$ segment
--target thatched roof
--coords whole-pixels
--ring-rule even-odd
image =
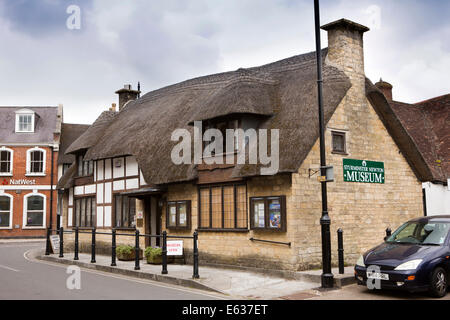
[[[217,90],[213,90],[208,94],[207,92],[201,96],[202,101],[197,101],[198,107],[190,122],[191,124],[195,121],[201,121],[234,114],[246,114],[266,116],[272,115],[277,103],[277,96],[278,82],[271,78],[269,74],[257,74],[244,69],[240,69],[235,72],[234,77],[226,81],[224,85]]]
[[[91,125],[76,124],[72,124],[64,123],[62,125],[60,143],[58,157],[58,164],[72,164],[75,160],[75,156],[71,154],[65,154],[67,148],[87,130]]]
[[[408,129],[408,125],[406,119],[417,119],[416,113],[421,111],[413,108],[409,108],[405,111],[400,104],[388,101],[383,93],[368,79],[366,79],[366,93],[369,100],[390,134],[403,154],[419,180],[423,182],[428,181],[434,181],[433,174],[431,169],[420,150],[418,145],[423,143],[412,138],[412,131]],[[424,132],[423,123],[417,123],[414,125],[418,128],[421,127],[421,131],[417,134],[418,139],[425,136]]]
[[[427,181],[441,182],[446,183],[450,175],[450,132],[449,128],[450,118],[450,94],[439,97],[415,104],[409,104],[395,101],[391,101],[390,103],[396,115],[413,140],[429,169],[432,177],[427,176]]]
[[[171,133],[178,128],[185,128],[193,134],[193,128],[188,124],[195,119],[204,119],[204,113],[209,117],[215,117],[231,113],[242,113],[272,116],[263,122],[262,127],[280,129],[280,172],[296,172],[318,137],[317,94],[315,52],[299,55],[263,66],[218,74],[197,78],[147,93],[142,98],[130,103],[111,121],[102,135],[83,144],[77,142],[71,146],[69,152],[92,146],[86,154],[85,160],[115,157],[123,155],[135,155],[143,173],[145,180],[155,184],[162,184],[194,180],[197,176],[195,165],[174,165],[171,160],[171,150],[178,142],[171,142]],[[324,94],[325,118],[327,122],[351,86],[349,79],[343,72],[332,66],[324,64]],[[253,165],[235,169],[234,176],[260,175]],[[324,61],[327,53],[326,48],[323,52]],[[245,99],[239,104],[241,94]]]
[[[57,189],[68,189],[73,186],[74,178],[76,176],[77,168],[76,163],[74,162],[63,175],[59,180],[57,184]]]
[[[102,135],[114,117],[116,116],[117,112],[113,111],[104,111],[90,127],[69,146],[66,151],[66,154],[73,154],[83,150],[86,150],[95,145],[98,140]]]

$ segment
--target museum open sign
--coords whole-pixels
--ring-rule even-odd
[[[385,182],[385,177],[384,162],[378,162],[365,160],[343,159],[343,171],[344,181],[347,182],[373,183],[384,184]]]

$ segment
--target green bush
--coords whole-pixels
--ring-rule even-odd
[[[135,247],[128,245],[120,245],[116,247],[116,253],[117,255],[126,256],[131,255],[134,253],[135,249]]]
[[[162,255],[162,249],[160,248],[151,247],[147,247],[145,250],[145,257],[148,259],[153,259],[157,257]]]

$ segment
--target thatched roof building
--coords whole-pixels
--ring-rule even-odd
[[[189,80],[151,92],[136,100],[128,103],[119,113],[108,111],[104,112],[88,130],[68,148],[67,153],[75,153],[87,149],[85,160],[94,160],[129,155],[135,156],[146,180],[154,184],[163,184],[195,180],[198,176],[195,164],[185,165],[174,165],[171,160],[171,151],[177,142],[171,142],[171,134],[175,129],[184,128],[193,134],[193,122],[240,114],[262,118],[260,129],[280,129],[280,146],[279,173],[296,172],[319,137],[317,107],[316,70],[315,51],[258,67],[211,75]],[[381,91],[367,79],[366,88],[367,97],[372,104],[392,136],[410,163],[419,180],[428,181],[434,177],[432,171],[419,150],[416,142],[405,128],[400,118]],[[323,49],[324,103],[325,122],[329,120],[351,86],[349,78],[340,70],[326,63],[327,49]],[[259,166],[247,164],[234,166],[232,177],[246,177],[259,175]]]
[[[299,167],[318,137],[316,74],[315,52],[296,56],[263,66],[212,75],[193,79],[148,93],[138,100],[128,103],[124,109],[115,116],[109,114],[106,122],[104,112],[90,129],[68,149],[69,153],[87,149],[85,160],[101,159],[127,155],[135,155],[146,180],[152,183],[161,184],[194,180],[197,176],[195,165],[173,165],[170,156],[175,142],[170,141],[171,133],[178,128],[184,128],[193,133],[191,124],[195,120],[211,119],[232,114],[249,114],[263,117],[262,128],[280,128],[280,150],[283,150],[280,160],[280,172],[295,172]],[[329,119],[351,85],[347,76],[335,67],[324,64],[324,84],[325,120]],[[239,177],[259,174],[255,166],[235,167],[234,176]],[[326,48],[323,52],[324,61],[327,53]]]

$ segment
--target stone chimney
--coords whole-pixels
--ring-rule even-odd
[[[388,101],[392,101],[393,100],[392,91],[393,87],[390,83],[386,82],[384,82],[381,78],[380,81],[375,84],[378,89],[384,94]]]
[[[364,26],[346,19],[341,19],[325,25],[320,28],[328,32],[328,49],[327,62],[338,67],[343,71],[349,75],[352,74],[364,75],[364,57],[363,34],[371,29]]]
[[[121,111],[125,104],[130,101],[136,100],[140,95],[140,90],[133,90],[131,85],[127,84],[121,89],[115,92],[115,93],[119,95],[119,111]]]
[[[363,35],[369,28],[346,19],[341,19],[325,25],[320,28],[328,32],[328,51],[325,62],[326,64],[331,65],[343,71],[350,79],[352,86],[347,94],[348,98],[358,105],[362,107],[366,104],[365,87],[364,54]],[[347,113],[352,109],[349,103]]]

